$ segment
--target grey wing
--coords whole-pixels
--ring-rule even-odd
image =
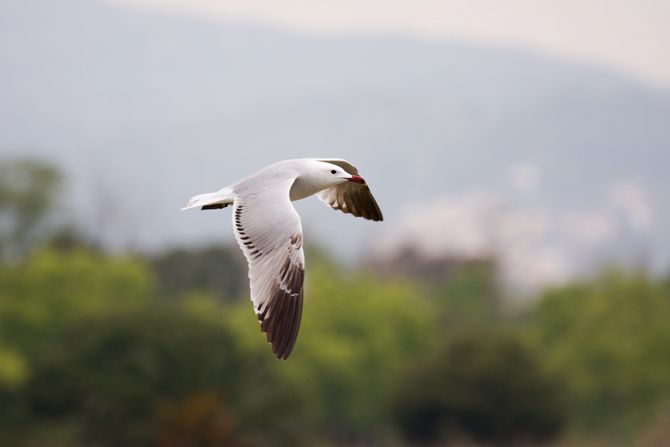
[[[302,231],[300,218],[290,202],[289,191],[295,179],[290,179],[258,193],[236,198],[234,203],[233,222],[235,236],[248,262],[251,293],[251,298],[263,332],[267,334],[267,341],[272,344],[272,352],[280,359],[285,360],[292,351],[297,337],[301,319],[303,301],[304,257],[302,246]]]

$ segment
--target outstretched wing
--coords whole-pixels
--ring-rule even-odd
[[[266,189],[241,197],[236,197],[233,213],[233,225],[235,236],[248,262],[251,293],[255,311],[261,324],[261,330],[266,333],[268,342],[272,344],[272,351],[279,359],[286,360],[291,352],[296,341],[301,319],[303,299],[304,257],[302,246],[302,231],[300,218],[290,202],[289,191],[295,179],[290,179]]]
[[[352,182],[346,182],[321,191],[317,193],[317,197],[335,210],[340,210],[346,213],[350,213],[356,217],[362,217],[369,220],[378,221],[382,221],[383,217],[382,213],[367,184],[360,184]],[[347,161],[342,159],[319,159],[319,161],[327,162],[340,167],[348,173],[352,175],[359,175],[357,169]]]

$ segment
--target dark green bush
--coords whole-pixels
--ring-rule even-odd
[[[35,371],[25,390],[31,413],[45,420],[78,420],[78,442],[99,446],[169,445],[282,445],[295,443],[292,431],[298,416],[296,403],[285,386],[278,386],[273,368],[281,364],[271,357],[241,352],[230,332],[220,325],[180,313],[178,308],[168,307],[102,317],[75,324],[66,334],[51,355],[35,367]]]
[[[543,372],[536,359],[526,347],[514,338],[497,334],[469,332],[453,339],[441,356],[413,369],[408,375],[397,397],[394,415],[405,438],[411,442],[423,444],[467,438],[480,442],[493,442],[504,445],[513,445],[518,441],[539,440],[552,438],[559,433],[565,418],[559,398],[559,384]]]

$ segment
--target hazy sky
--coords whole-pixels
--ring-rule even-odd
[[[670,0],[476,0],[460,1],[438,0],[311,0],[105,0],[134,8],[167,11],[178,14],[191,14],[215,20],[261,22],[302,32],[339,34],[388,32],[409,34],[431,39],[448,38],[511,47],[525,48],[565,58],[587,61],[608,66],[657,86],[670,88]]]

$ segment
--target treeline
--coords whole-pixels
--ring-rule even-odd
[[[271,355],[248,298],[246,268],[237,248],[225,246],[170,250],[156,255],[108,254],[54,217],[61,174],[41,161],[5,161],[12,169],[0,172],[0,233],[2,262],[0,266],[0,446],[272,446],[547,445],[636,445],[650,447],[670,444],[670,281],[612,268],[594,278],[549,289],[522,310],[508,308],[509,299],[497,285],[495,261],[454,262],[427,276],[364,267],[352,273],[341,268],[323,251],[308,248],[304,314],[298,342],[288,362],[279,362]],[[38,197],[35,212],[17,211],[20,202]],[[45,191],[34,182],[50,171],[51,190]],[[16,224],[33,229],[15,242]],[[24,182],[7,181],[6,172]]]

